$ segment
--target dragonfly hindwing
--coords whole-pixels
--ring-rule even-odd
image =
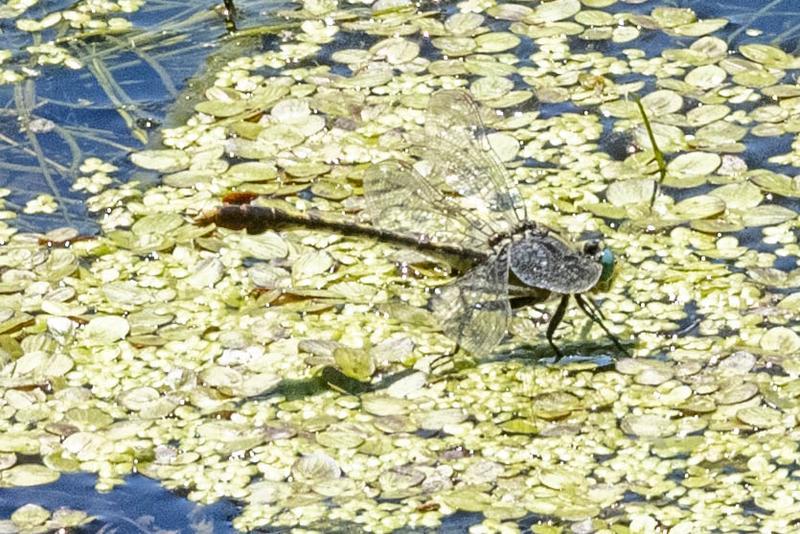
[[[503,338],[511,312],[508,296],[508,259],[507,248],[490,260],[475,267],[453,282],[440,288],[431,301],[431,309],[439,321],[445,334],[458,342],[461,347],[474,354],[482,354],[491,350]]]

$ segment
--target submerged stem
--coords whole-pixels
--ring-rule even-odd
[[[650,203],[650,209],[652,209],[661,186],[666,176],[666,163],[662,152],[658,147],[652,127],[646,112],[640,98],[637,97],[635,100],[643,120],[654,154],[654,158],[657,163],[660,177],[653,190]]]

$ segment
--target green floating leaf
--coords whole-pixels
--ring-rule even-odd
[[[258,161],[240,163],[232,166],[223,174],[223,178],[232,185],[243,183],[256,182],[267,182],[273,180],[277,177],[277,171],[274,165]]]
[[[716,171],[722,163],[721,157],[717,153],[701,152],[691,152],[680,154],[667,164],[667,169],[671,179],[680,181],[685,180],[691,181],[695,178],[700,177],[707,177]]]
[[[353,192],[352,188],[349,184],[336,182],[332,180],[319,180],[311,186],[310,191],[316,196],[330,200],[340,201],[351,196]]]
[[[775,84],[780,80],[779,76],[773,73],[759,70],[748,70],[746,71],[737,73],[733,75],[733,81],[738,85],[746,87],[761,88],[770,86]]]
[[[748,210],[759,205],[764,198],[759,188],[749,182],[731,184],[720,186],[709,194],[724,201],[728,209],[743,210]]]
[[[378,481],[381,488],[384,492],[394,492],[408,489],[420,485],[425,479],[425,474],[418,470],[410,467],[403,466],[394,468],[381,474]]]
[[[219,118],[224,118],[234,116],[246,111],[251,104],[247,101],[241,100],[226,101],[216,100],[211,100],[198,103],[195,107],[195,111]]]
[[[662,115],[679,112],[683,106],[683,98],[678,94],[673,91],[667,90],[659,90],[648,94],[641,99],[642,104],[646,109],[648,114],[657,120]]]
[[[564,20],[574,16],[582,9],[579,0],[552,0],[554,1],[540,3],[534,10],[532,14],[526,18],[526,22],[533,23],[550,23]]]
[[[702,89],[706,90],[713,89],[721,85],[727,77],[727,72],[718,66],[714,65],[704,65],[696,68],[689,72],[684,79],[688,83]]]
[[[184,224],[183,218],[179,215],[175,213],[161,213],[144,216],[131,226],[132,233],[139,235],[145,235],[152,234],[163,235],[172,232]]]
[[[512,419],[504,422],[499,425],[500,429],[509,434],[522,434],[531,435],[539,433],[539,427],[534,423],[528,420],[516,418],[518,419]]]
[[[731,113],[731,109],[727,106],[722,104],[711,104],[709,105],[704,105],[691,109],[686,115],[689,125],[693,127],[699,127],[707,125],[722,119]]]
[[[15,525],[24,529],[32,529],[43,525],[52,516],[48,510],[36,504],[27,504],[15,510],[11,515],[11,519]],[[17,532],[15,530],[10,532]]]
[[[435,47],[442,51],[442,53],[452,57],[466,56],[474,51],[477,45],[474,39],[469,37],[440,37],[432,39],[431,43]]]
[[[364,382],[369,381],[376,370],[375,363],[369,351],[362,349],[357,349],[346,347],[339,347],[334,350],[334,359],[339,370],[345,375],[356,380]]]
[[[798,216],[796,212],[788,208],[772,204],[763,205],[757,206],[742,213],[742,219],[746,227],[754,227],[774,225],[795,219]]]
[[[21,464],[4,471],[0,472],[0,486],[11,487],[25,487],[41,485],[52,483],[59,479],[60,474],[42,465],[34,464]]]
[[[272,231],[268,231],[258,235],[248,236],[243,236],[238,244],[241,251],[244,255],[258,259],[267,260],[282,258],[287,257],[289,249],[286,241],[278,234]]]
[[[475,99],[479,101],[501,97],[510,91],[514,87],[514,83],[510,79],[496,76],[490,76],[479,78],[472,83],[470,87],[471,92]]]
[[[136,165],[145,169],[163,172],[176,172],[184,169],[188,167],[191,161],[189,155],[182,150],[172,149],[163,149],[159,150],[145,150],[131,154],[130,159]]]
[[[671,153],[683,151],[687,145],[685,135],[681,129],[675,126],[653,122],[652,127],[653,135],[655,138],[657,146],[663,153]],[[652,145],[648,133],[643,129],[637,129],[634,133],[636,143],[640,146],[648,150],[652,150]]]
[[[468,512],[481,512],[488,509],[494,505],[494,502],[488,494],[472,488],[463,488],[465,489],[456,490],[446,494],[441,497],[442,501],[449,507],[456,510],[460,510]]]
[[[486,10],[486,13],[492,17],[499,20],[516,21],[522,20],[531,15],[535,11],[531,7],[519,4],[497,4],[499,5],[494,5]]]
[[[738,404],[746,401],[757,395],[759,391],[758,386],[752,383],[747,382],[740,384],[735,384],[720,390],[714,394],[714,399],[718,405],[729,405]]]
[[[689,198],[674,205],[670,211],[670,215],[676,219],[689,221],[690,220],[703,219],[715,216],[724,212],[726,208],[725,201],[710,195],[700,195],[698,196]]]
[[[126,318],[118,316],[102,316],[93,318],[83,330],[88,342],[94,345],[105,345],[114,343],[126,337],[130,329],[129,323]]]
[[[484,17],[476,13],[455,13],[446,19],[444,23],[445,29],[451,34],[455,36],[468,36],[480,28],[484,21]]]
[[[794,416],[785,416],[780,411],[764,406],[756,406],[741,409],[736,413],[736,417],[741,421],[746,424],[756,428],[770,428],[781,425],[785,421],[791,421],[791,426],[794,426]]]
[[[306,285],[309,278],[322,274],[331,269],[333,265],[333,260],[329,254],[323,251],[313,251],[299,256],[292,266],[292,279],[296,286],[301,286]]]
[[[778,48],[770,45],[754,43],[752,44],[746,44],[739,47],[740,53],[745,57],[751,60],[766,66],[783,69],[796,68],[797,60],[785,52]]]
[[[762,349],[787,356],[794,356],[800,349],[800,336],[792,330],[786,327],[779,326],[771,328],[762,336],[759,344]]]
[[[678,26],[668,30],[667,33],[688,37],[697,37],[707,35],[713,33],[726,26],[729,22],[727,19],[721,18],[716,18],[714,19],[708,19]]]
[[[520,44],[521,39],[512,33],[506,32],[490,32],[477,36],[475,39],[477,53],[490,54],[494,54],[507,51],[516,47]]]
[[[321,452],[317,452],[302,457],[293,464],[291,470],[294,477],[299,480],[304,481],[316,481],[338,479],[341,475],[341,469],[335,460],[326,454]]]
[[[670,436],[676,432],[675,423],[665,416],[653,414],[649,414],[635,415],[631,414],[624,417],[621,422],[620,427],[624,433],[646,438],[657,438]]]
[[[579,409],[583,406],[580,399],[571,393],[564,391],[553,391],[553,392],[541,394],[532,399],[531,406],[532,413],[538,418],[548,420],[553,420],[560,419]]]
[[[657,7],[652,11],[651,16],[657,21],[661,28],[669,28],[694,22],[696,20],[696,16],[693,10],[687,8]]]
[[[316,440],[319,444],[332,449],[354,449],[361,445],[364,441],[364,437],[356,428],[352,428],[345,424],[335,427],[331,427],[316,435]]]

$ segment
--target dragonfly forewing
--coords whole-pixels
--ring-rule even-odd
[[[418,151],[424,160],[428,161],[433,167],[429,181],[436,187],[443,190],[451,190],[465,198],[477,217],[485,221],[494,234],[506,233],[514,230],[527,218],[524,205],[516,183],[511,177],[489,143],[486,130],[475,102],[467,92],[460,90],[438,91],[431,96],[427,111],[425,129],[425,141]]]
[[[373,224],[394,231],[417,236],[422,240],[437,243],[457,244],[473,250],[489,250],[488,242],[492,235],[491,230],[485,227],[484,221],[474,218],[453,198],[434,186],[428,179],[417,172],[411,165],[395,160],[390,160],[372,166],[368,169],[364,179],[364,193],[368,212]]]
[[[505,250],[486,262],[476,266],[454,281],[438,289],[430,303],[432,311],[439,321],[445,334],[458,343],[461,347],[474,354],[483,354],[492,350],[500,341],[505,333],[511,313],[511,309],[508,297],[508,256]]]

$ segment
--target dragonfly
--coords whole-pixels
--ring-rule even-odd
[[[613,272],[613,254],[596,240],[575,243],[564,238],[558,231],[529,219],[517,184],[491,146],[477,103],[465,89],[440,90],[429,97],[423,134],[410,151],[417,164],[391,159],[369,166],[364,176],[363,186],[366,208],[371,224],[333,220],[319,212],[293,213],[277,208],[252,205],[248,202],[225,204],[201,221],[256,234],[277,226],[294,225],[374,238],[465,261],[469,267],[451,282],[434,290],[428,305],[446,335],[471,354],[489,354],[505,337],[512,314],[512,301],[537,304],[558,296],[559,302],[547,325],[546,338],[559,360],[563,355],[553,338],[573,298],[583,312],[607,334],[622,354],[627,351],[603,323],[604,316],[596,304],[583,296]]]

